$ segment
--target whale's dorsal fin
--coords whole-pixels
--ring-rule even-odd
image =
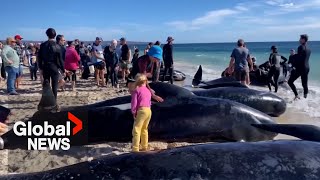
[[[299,138],[303,140],[320,142],[320,127],[312,125],[298,124],[252,124],[254,127],[268,131],[277,133],[284,134],[292,136]]]
[[[193,86],[197,86],[201,83],[202,79],[202,74],[203,74],[202,70],[202,66],[200,64],[199,68],[196,73],[193,79],[192,84]]]

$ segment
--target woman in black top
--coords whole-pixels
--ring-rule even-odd
[[[268,76],[268,87],[271,92],[271,83],[272,85],[274,82],[275,89],[276,94],[278,90],[278,81],[280,74],[280,72],[281,64],[286,62],[287,60],[288,59],[278,54],[278,51],[276,46],[272,46],[271,48],[272,52],[270,55],[269,60],[271,67]],[[285,60],[283,61],[285,62],[281,62],[281,59]]]
[[[112,86],[114,88],[118,87],[117,86],[117,78],[119,66],[119,58],[116,52],[115,53],[115,48],[111,45],[107,47],[109,47],[109,53],[108,51],[106,55],[105,53],[106,59],[106,60],[108,63],[108,64],[110,75]]]

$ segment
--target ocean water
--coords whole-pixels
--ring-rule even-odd
[[[212,80],[220,77],[221,73],[229,64],[231,52],[236,47],[236,43],[205,43],[201,44],[174,44],[174,53],[175,69],[182,71],[190,77],[193,77],[199,66],[202,65],[203,69],[203,80]],[[309,42],[309,46],[312,52],[310,59],[309,87],[310,91],[308,99],[302,99],[298,101],[293,101],[294,95],[290,88],[285,85],[281,85],[278,95],[287,100],[288,106],[304,113],[313,118],[320,118],[320,70],[316,68],[320,68],[320,42]],[[251,43],[246,43],[251,55],[257,57],[257,64],[261,64],[268,60],[270,52],[270,48],[273,44],[277,46],[280,54],[288,58],[290,54],[290,50],[293,49],[297,50],[299,43],[297,42],[253,42]],[[301,96],[303,92],[300,79],[295,82],[295,83]],[[140,50],[140,54],[141,56],[146,46],[139,45],[137,46]],[[261,90],[268,90],[268,87],[252,87]]]

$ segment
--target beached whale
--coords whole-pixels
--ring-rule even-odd
[[[238,81],[237,81],[232,77],[224,77],[217,79],[209,81],[202,81],[202,66],[200,65],[198,70],[195,75],[192,82],[192,86],[197,87],[204,89],[210,89],[220,87],[236,87],[247,88],[249,87],[245,85]]]
[[[274,120],[269,116],[261,112],[242,104],[228,100],[202,97],[194,95],[189,91],[183,88],[173,85],[165,83],[155,83],[150,85],[156,92],[159,95],[166,100],[162,103],[154,103],[152,106],[152,118],[149,127],[150,141],[178,142],[186,142],[225,141],[254,141],[271,140],[278,134],[255,128],[250,124],[275,124]],[[134,121],[130,108],[130,104],[118,104],[113,106],[106,106],[86,108],[79,107],[69,108],[68,111],[63,111],[55,113],[43,111],[38,112],[29,120],[34,124],[43,124],[43,121],[47,121],[51,124],[56,126],[62,124],[66,124],[69,112],[83,121],[83,129],[80,133],[70,137],[71,145],[82,145],[108,141],[125,142],[131,141],[131,133]],[[12,130],[1,137],[4,143],[4,148],[27,148],[27,138],[23,137],[17,137]]]
[[[173,70],[173,77],[174,81],[184,81],[186,79],[186,75],[182,72],[177,70]],[[159,74],[160,79],[162,79],[164,72],[164,70],[166,69],[162,68],[160,70],[160,76]],[[165,81],[169,81],[170,79],[169,73],[168,72],[165,78]]]
[[[69,166],[37,173],[8,175],[0,176],[0,179],[12,180],[47,179],[81,179],[85,180],[90,179],[137,179],[141,180],[148,179],[253,179],[304,180],[316,180],[320,179],[320,143],[308,141],[270,141],[266,142],[244,143],[231,143],[211,144],[197,145],[156,152],[134,153],[125,154],[117,156],[107,156],[96,159],[89,162],[85,162]]]
[[[192,91],[195,95],[205,97],[218,98],[227,99],[241,103],[258,110],[265,113],[269,115],[278,117],[286,111],[286,104],[285,100],[271,93],[256,90],[247,88],[231,87],[223,87],[221,88],[217,88],[202,90],[196,90]]]
[[[244,142],[196,145],[154,152],[130,153],[117,156],[104,156],[88,162],[79,163],[69,166],[42,172],[24,174],[2,175],[0,179],[12,180],[51,179],[145,179],[264,179],[305,180],[303,179],[318,180],[320,177],[320,128],[312,125],[289,125],[267,124],[259,124],[258,127],[281,133],[292,135],[303,139],[294,141],[285,140],[249,143]]]
[[[268,81],[268,75],[270,68],[270,66],[268,67],[269,60],[258,67],[253,71],[249,72],[250,80],[251,84],[254,85],[259,86],[263,86],[267,85]],[[288,74],[287,68],[288,70],[287,64],[283,64],[282,66],[281,64],[279,79],[278,78],[278,83],[281,84],[287,81],[286,79],[289,73]],[[221,77],[225,77],[225,71],[222,72]]]

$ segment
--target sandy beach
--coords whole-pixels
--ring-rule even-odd
[[[81,147],[73,147],[68,151],[37,151],[13,150],[0,150],[0,174],[36,172],[57,168],[93,159],[103,155],[117,155],[131,151],[130,143],[106,143],[104,144],[100,144]],[[6,85],[2,81],[0,87],[0,97],[1,105],[4,105],[8,107],[12,110],[13,115],[10,116],[9,129],[13,126],[14,122],[29,119],[37,110],[37,106],[41,97],[41,86],[40,81],[31,81],[29,77],[26,68],[25,71],[25,76],[19,91],[20,95],[18,96],[8,96],[5,92]],[[67,88],[65,92],[60,91],[58,94],[58,102],[62,107],[83,105],[105,100],[120,96],[128,95],[127,89],[122,86],[118,89],[106,88],[97,87],[93,79],[85,80],[80,79],[77,83],[75,92],[70,91],[67,84]],[[278,123],[304,123],[317,125],[320,119],[318,118],[310,118],[307,114],[298,112],[294,109],[288,108],[286,113],[280,117],[276,119]],[[188,145],[190,143],[176,143],[170,144],[158,142],[152,142],[150,145],[152,150],[164,149],[181,146]],[[280,135],[275,139],[293,139],[287,136]],[[184,83],[178,83],[178,85],[186,85],[188,81]]]

